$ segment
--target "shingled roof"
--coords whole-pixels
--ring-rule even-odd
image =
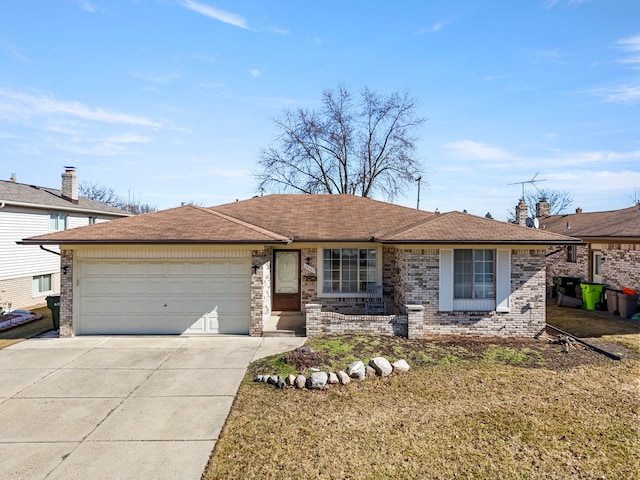
[[[56,189],[20,183],[12,181],[0,180],[0,202],[9,205],[22,206],[38,208],[47,208],[68,211],[81,211],[87,213],[93,213],[110,214],[118,216],[129,216],[131,214],[121,209],[107,205],[106,204],[83,197],[78,197],[78,203],[76,204],[62,197],[61,191]]]
[[[323,195],[279,194],[259,197],[209,208],[202,208],[191,205],[25,239],[24,244],[133,244],[204,243],[233,244],[282,244],[294,242],[365,242],[421,244],[463,243],[529,245],[571,244],[581,242],[566,236],[460,213],[436,214],[351,195]]]
[[[635,241],[640,241],[640,206],[629,207],[629,208],[611,211],[554,215],[540,219],[540,228],[549,231],[584,239],[623,239]]]
[[[100,244],[136,244],[215,243],[250,243],[254,244],[287,243],[288,238],[278,234],[230,217],[215,211],[191,205],[186,205],[181,207],[119,219],[111,221],[52,233],[26,239],[22,242],[28,244],[75,244],[79,243]]]

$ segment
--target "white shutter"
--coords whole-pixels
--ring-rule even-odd
[[[453,256],[453,249],[440,249],[439,268],[439,311],[453,311]]]
[[[496,281],[496,312],[510,312],[510,292],[511,288],[510,275],[510,255],[511,251],[508,249],[497,249],[497,263],[496,270],[497,274]]]

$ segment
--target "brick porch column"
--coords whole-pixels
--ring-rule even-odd
[[[321,334],[321,304],[306,304],[305,307],[306,333],[307,337],[317,336]]]
[[[407,311],[408,317],[408,339],[419,339],[423,338],[424,334],[424,306],[420,305],[406,305],[405,307]]]
[[[73,259],[73,250],[62,250],[60,260],[61,264],[60,287],[60,327],[59,334],[60,338],[64,338],[73,337],[73,291],[74,276]],[[68,267],[65,272],[64,266]]]

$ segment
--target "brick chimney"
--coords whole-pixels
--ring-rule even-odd
[[[515,223],[519,225],[526,226],[526,220],[528,216],[528,208],[524,200],[522,198],[516,207],[516,214]]]
[[[579,207],[577,208],[576,208],[575,212],[576,214],[580,214],[582,213],[582,209]]]
[[[62,176],[62,185],[61,190],[62,198],[71,202],[78,205],[78,183],[77,178],[75,175],[75,167],[69,166],[65,166],[65,172]]]
[[[546,197],[541,197],[537,203],[536,204],[536,216],[537,218],[541,218],[550,216],[550,204],[547,200]]]
[[[12,173],[10,179],[10,181],[15,182],[17,181],[16,173]]]

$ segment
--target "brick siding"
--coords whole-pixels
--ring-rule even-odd
[[[250,308],[251,312],[250,327],[250,336],[261,336],[263,331],[264,324],[271,314],[271,268],[272,248],[266,248],[268,249],[252,251],[251,297],[251,303]]]
[[[61,338],[74,337],[73,328],[73,296],[74,274],[73,262],[74,254],[73,250],[61,250],[61,265],[65,265],[69,266],[66,274],[61,276],[60,281],[60,294],[61,298],[60,305],[60,326],[59,335]]]
[[[567,262],[567,247],[548,247],[546,283],[548,288],[553,285],[553,276],[573,276],[580,277],[585,281],[591,281],[591,255],[593,250],[601,250],[604,260],[601,266],[602,283],[606,284],[613,289],[631,288],[640,291],[640,244],[628,243],[600,243],[587,246],[577,246],[577,257],[575,263]]]
[[[412,249],[384,248],[383,277],[397,282],[393,286],[393,299],[394,309],[409,313],[393,316],[337,315],[334,311],[335,306],[322,299],[315,303],[322,313],[307,312],[307,332],[309,336],[322,333],[348,333],[356,331],[377,333],[387,335],[403,335],[418,338],[424,335],[443,334],[518,337],[533,337],[544,330],[546,301],[545,294],[545,250],[511,250],[511,291],[509,312],[439,312],[439,249]],[[309,321],[310,317],[314,323],[310,328]]]

